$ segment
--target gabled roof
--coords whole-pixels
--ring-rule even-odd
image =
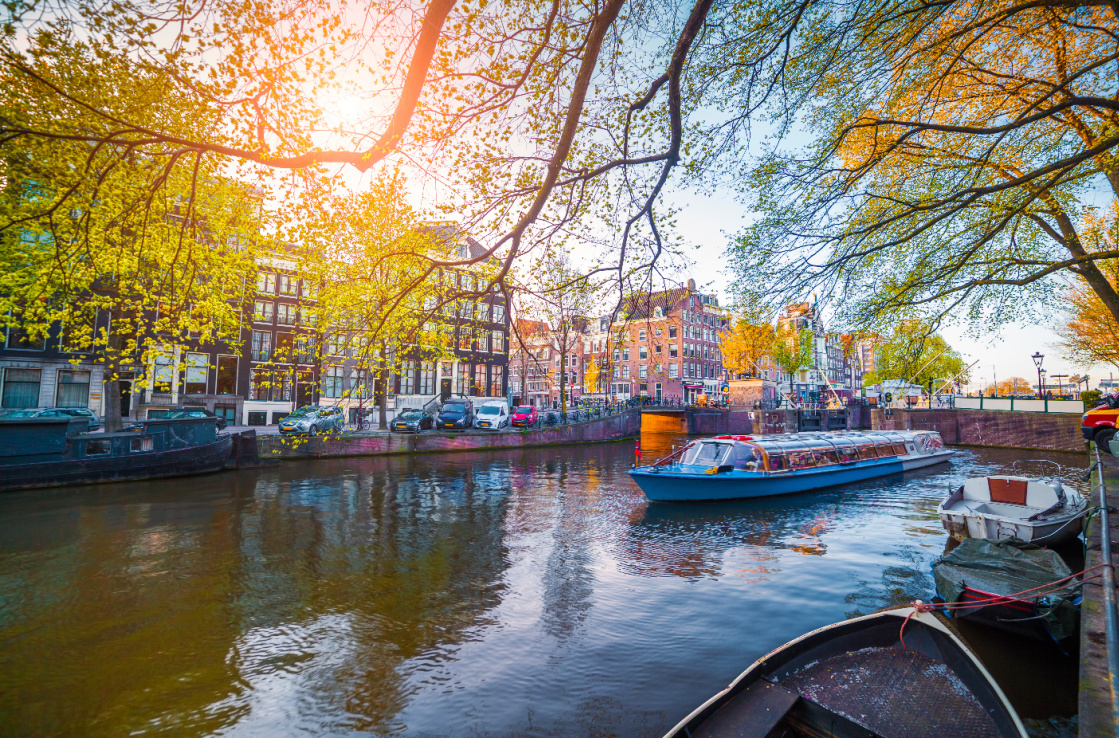
[[[657,307],[661,308],[666,314],[677,307],[689,294],[689,288],[681,287],[655,293],[640,295],[631,295],[624,300],[619,311],[618,319],[624,321],[631,321],[647,319],[652,317]]]

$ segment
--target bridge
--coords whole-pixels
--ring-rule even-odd
[[[767,434],[804,431],[843,430],[848,428],[847,409],[829,410],[751,410],[743,407],[709,408],[695,406],[681,407],[650,406],[641,408],[641,433],[666,433],[700,435],[739,434]]]

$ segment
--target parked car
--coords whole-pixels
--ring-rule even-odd
[[[340,407],[304,406],[293,411],[282,419],[279,424],[279,433],[284,434],[304,434],[312,436],[316,436],[322,433],[337,433],[342,431],[344,426],[344,417]]]
[[[80,417],[89,419],[89,431],[96,431],[102,427],[101,421],[96,414],[86,408],[76,407],[72,408],[42,408],[8,409],[0,412],[1,417]]]
[[[503,401],[488,401],[480,407],[474,421],[474,427],[478,429],[489,430],[496,430],[505,427],[509,424],[509,416],[507,404]]]
[[[148,419],[167,418],[175,419],[178,418],[201,418],[206,417],[214,419],[217,425],[217,430],[223,430],[228,426],[228,421],[223,417],[218,416],[208,409],[201,407],[174,407],[148,410]]]
[[[511,417],[511,424],[518,427],[531,426],[536,422],[539,416],[537,410],[534,406],[524,405],[515,408]]]
[[[395,417],[391,426],[391,430],[402,432],[418,432],[432,428],[434,424],[434,419],[431,413],[425,410],[413,409],[405,409]]]
[[[1119,426],[1119,396],[1104,396],[1098,401],[1098,405],[1083,414],[1081,427],[1083,439],[1094,441],[1102,450],[1108,450],[1110,441],[1116,436],[1116,431]]]
[[[472,427],[474,419],[473,402],[467,398],[452,398],[445,402],[441,407],[436,420],[436,427],[440,429],[461,430],[466,430]]]

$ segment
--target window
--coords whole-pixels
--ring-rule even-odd
[[[647,337],[646,330],[642,329],[638,331],[638,340],[642,342],[646,341]]]
[[[662,346],[660,345],[655,345],[654,347],[654,351],[657,355],[662,353]]]
[[[668,338],[676,338],[677,336],[678,327],[674,325],[670,325],[668,329]]]
[[[254,331],[252,332],[251,347],[251,358],[256,361],[268,361],[270,357],[271,353],[272,334],[268,331]]]
[[[0,405],[6,408],[29,408],[38,406],[40,379],[41,373],[40,369],[10,368],[5,368],[4,374],[3,396]]]
[[[277,320],[280,325],[295,325],[297,321],[297,309],[295,305],[287,304],[279,304],[277,307]]]
[[[275,372],[272,378],[272,401],[291,401],[292,379],[290,373],[286,371]]]
[[[491,306],[486,303],[481,303],[477,304],[476,319],[484,322],[489,322],[490,318]]]
[[[504,315],[505,311],[503,305],[498,305],[494,304],[492,310],[492,322],[499,323],[504,321]]]
[[[427,395],[431,395],[435,393],[435,368],[436,366],[434,362],[422,362],[421,365],[419,385],[417,389],[419,394]]]
[[[678,363],[671,363],[668,365],[669,369],[669,378],[678,378],[679,374],[678,373]]]
[[[646,346],[639,346],[639,360],[647,360],[648,356],[648,351]]]
[[[141,452],[152,451],[154,447],[153,439],[150,435],[146,437],[136,438],[130,439],[130,452]]]
[[[289,275],[279,275],[279,288],[280,294],[294,296],[296,295],[298,282]]]
[[[662,383],[655,383],[655,397],[660,400],[662,396]]]
[[[492,352],[496,354],[505,354],[504,335],[503,331],[496,330],[491,333],[492,345]]]
[[[415,390],[416,370],[416,361],[408,360],[402,362],[400,374],[400,393],[406,395],[414,394]]]
[[[275,274],[262,272],[258,274],[256,286],[259,293],[264,294],[275,294],[276,288]]]
[[[456,393],[463,395],[467,394],[470,383],[470,372],[469,365],[465,364],[459,364],[458,367]],[[449,376],[446,372],[443,376]]]
[[[157,355],[154,360],[154,371],[153,376],[155,392],[168,393],[171,391],[171,387],[174,377],[174,368],[172,365],[171,357],[164,355]]]
[[[474,382],[472,394],[477,395],[485,395],[487,392],[487,366],[483,364],[476,364],[474,370]]]
[[[314,340],[311,336],[303,335],[297,335],[294,339],[292,351],[292,357],[295,362],[301,364],[310,364],[314,363],[315,355],[315,347]]]
[[[659,306],[654,308],[653,315],[658,318],[663,316],[663,308]]]
[[[622,349],[622,361],[629,361],[630,356],[630,352],[628,347]]]
[[[257,300],[254,305],[254,321],[272,323],[274,308],[274,303],[267,301],[263,301]]]
[[[250,395],[249,399],[255,400],[266,401],[270,400],[271,394],[272,379],[271,372],[263,369],[254,369],[251,374],[250,391]]]
[[[208,368],[208,355],[201,353],[188,353],[186,357],[185,385],[184,389],[186,394],[205,394],[207,390]]]
[[[88,407],[90,375],[89,371],[79,371],[59,370],[56,396],[54,404],[58,407]]]
[[[93,440],[88,440],[85,445],[85,452],[87,456],[100,455],[108,455],[111,451],[111,441],[107,439],[97,439]]]
[[[45,350],[46,333],[35,339],[24,329],[17,327],[11,327],[8,329],[7,344],[8,348],[32,350]]]
[[[639,378],[643,378],[643,379],[648,377],[648,369],[647,365],[643,364],[639,366]]]
[[[663,366],[660,362],[655,365],[655,370],[656,374],[660,375],[663,374]]]
[[[217,374],[216,393],[233,395],[237,394],[237,379],[238,357],[234,356],[219,356],[217,360]]]
[[[669,358],[678,358],[678,349],[677,344],[669,344]]]
[[[301,296],[308,298],[315,298],[315,285],[311,282],[307,280],[301,280]]]
[[[322,384],[322,393],[324,397],[333,398],[338,398],[343,396],[343,368],[339,366],[332,366],[327,368],[324,374]]]
[[[627,364],[622,367],[623,371],[623,379],[629,379],[630,377],[630,368]]]

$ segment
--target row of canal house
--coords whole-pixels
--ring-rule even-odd
[[[570,322],[576,329],[573,341],[563,329],[537,321],[519,321],[510,358],[511,392],[519,401],[539,407],[558,407],[561,384],[570,400],[582,401],[625,400],[642,397],[667,401],[691,401],[701,394],[721,394],[727,378],[719,345],[729,329],[729,315],[714,295],[700,293],[690,278],[685,286],[647,294],[630,296],[623,302],[616,321],[605,315],[593,318],[571,317]]]
[[[382,388],[366,367],[368,354],[343,327],[322,330],[312,322],[317,286],[296,273],[295,263],[279,254],[260,263],[252,298],[244,304],[240,346],[188,344],[144,371],[139,366],[121,373],[121,412],[126,419],[144,419],[169,406],[202,406],[238,425],[272,425],[296,407],[311,405],[342,405],[352,423],[362,414],[368,420],[381,400]],[[458,393],[483,398],[506,396],[509,313],[504,297],[495,291],[483,297],[453,303],[455,310],[444,309],[435,317],[454,333],[452,354],[433,361],[420,346],[388,380],[386,402],[390,417],[398,408],[423,406],[440,394]],[[0,407],[86,407],[104,416],[104,372],[95,357],[64,351],[58,329],[40,342],[32,342],[20,330],[11,329],[0,335]],[[459,259],[480,257],[486,249],[452,225],[440,224],[440,235],[454,241]],[[448,270],[441,276],[447,288],[474,291],[480,282],[469,269]]]

